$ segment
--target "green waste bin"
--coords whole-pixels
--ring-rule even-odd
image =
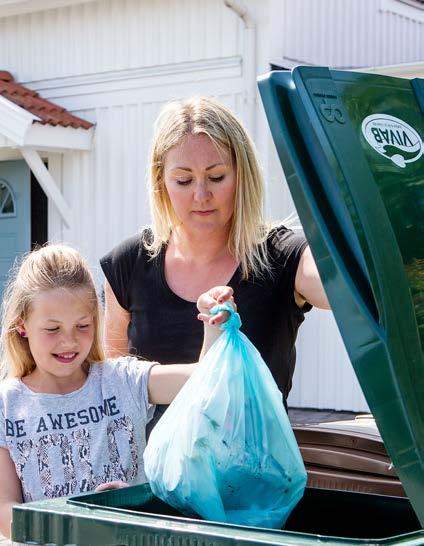
[[[409,499],[343,491],[308,488],[282,531],[230,525],[185,518],[153,496],[147,484],[120,490],[18,505],[13,511],[12,534],[14,540],[33,544],[106,545],[228,546],[236,544],[305,545],[329,544],[424,545],[424,363],[423,356],[424,322],[423,270],[424,258],[424,169],[422,136],[424,132],[423,112],[424,104],[423,82],[300,66],[291,72],[273,72],[259,80],[260,92],[283,169],[352,363],[389,453]]]
[[[14,509],[13,524],[13,540],[42,545],[79,545],[104,546],[108,545],[144,546],[148,545],[185,546],[231,546],[242,543],[247,546],[256,544],[298,546],[317,546],[323,542],[330,546],[356,544],[369,544],[372,538],[373,544],[415,546],[424,545],[424,533],[407,498],[331,490],[307,488],[304,496],[292,512],[283,531],[272,530],[203,521],[184,517],[152,494],[148,483],[119,490],[81,496],[29,503]]]
[[[354,369],[393,463],[422,525],[424,520],[424,164],[422,136],[424,132],[424,82],[311,67],[299,67],[291,73],[275,72],[260,79],[259,87],[270,127],[286,177]]]

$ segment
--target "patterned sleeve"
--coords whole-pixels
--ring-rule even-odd
[[[160,363],[154,362],[142,361],[134,357],[123,357],[115,361],[115,372],[121,377],[116,386],[124,391],[121,395],[126,396],[131,396],[135,404],[139,409],[148,423],[152,418],[155,410],[155,406],[149,402],[148,393],[148,386],[151,368]]]
[[[130,284],[139,252],[141,241],[141,235],[138,234],[120,243],[107,254],[101,258],[100,263],[106,279],[110,285],[115,296],[118,302],[124,309],[129,310],[129,292],[128,288]]]

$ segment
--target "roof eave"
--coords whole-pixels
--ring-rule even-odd
[[[363,66],[361,67],[347,67],[333,66],[332,68],[336,70],[347,70],[357,72],[372,73],[410,79],[415,78],[424,78],[424,62],[415,62],[403,63],[392,65]],[[308,66],[314,66],[314,64],[305,61],[290,59],[284,57],[284,58],[271,61],[271,64],[284,67],[289,70],[299,65]]]
[[[34,121],[39,121],[39,118],[16,105],[2,96],[0,96],[0,135],[18,145],[24,145],[26,136],[28,132],[31,128]]]
[[[57,152],[74,150],[87,151],[92,149],[93,143],[94,127],[89,129],[68,127],[58,126],[44,125],[40,123],[33,123],[26,136],[24,146],[40,150]]]
[[[410,79],[415,78],[424,78],[424,62],[416,62],[414,63],[407,63],[392,65],[369,67],[364,67],[355,70],[361,72],[372,73]]]
[[[26,147],[44,151],[63,152],[71,150],[82,150],[86,151],[92,149],[94,131],[92,127],[88,129],[58,126],[54,126],[40,123],[41,119],[1,96],[0,97],[0,148],[17,147]]]

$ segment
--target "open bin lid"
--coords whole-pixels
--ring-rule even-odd
[[[424,526],[424,168],[423,144],[424,126],[424,80],[406,80],[384,76],[338,71],[317,67],[297,67],[291,72],[272,72],[260,78],[259,88],[272,134],[288,184],[354,369],[390,456],[423,528]]]

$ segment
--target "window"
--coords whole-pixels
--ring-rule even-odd
[[[15,201],[13,195],[9,186],[5,180],[0,179],[0,218],[5,217],[16,216],[16,210]]]

